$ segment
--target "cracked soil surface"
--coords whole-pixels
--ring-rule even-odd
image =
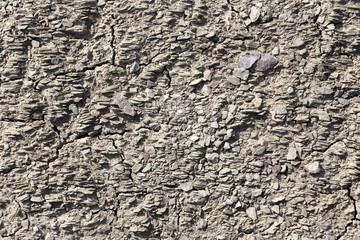
[[[271,239],[301,240],[310,239],[360,239],[360,97],[360,2],[339,0],[178,0],[24,0],[0,1],[0,240],[133,239],[248,239],[252,240]]]

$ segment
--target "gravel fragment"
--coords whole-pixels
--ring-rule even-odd
[[[185,192],[188,192],[192,190],[193,188],[193,184],[191,183],[182,183],[184,184],[180,184],[180,188]]]
[[[250,207],[246,209],[246,212],[249,218],[250,218],[254,221],[257,220],[257,215],[255,207]]]
[[[206,220],[205,219],[201,219],[199,222],[198,227],[199,230],[205,230],[207,228],[207,224],[208,224]]]
[[[36,41],[37,40],[32,40],[31,43],[32,47],[36,48],[40,47],[40,42]]]
[[[274,47],[271,53],[274,55],[278,55],[280,52],[280,51],[278,47]]]
[[[105,5],[107,3],[103,0],[98,0],[97,5],[97,6],[101,7]]]
[[[205,70],[203,76],[205,80],[210,81],[212,76],[212,74],[211,70]]]
[[[253,6],[253,7],[250,8],[250,13],[249,15],[251,22],[255,22],[259,19],[260,15],[260,10],[257,8]]]
[[[73,22],[67,19],[63,19],[61,22],[62,25],[66,27],[72,27],[73,26]]]
[[[252,100],[252,103],[256,108],[260,109],[262,105],[263,100],[261,99],[263,98],[256,97]]]
[[[240,85],[240,81],[237,77],[233,76],[229,76],[225,79],[227,79],[227,81],[236,86]]]
[[[312,162],[305,165],[305,170],[311,174],[315,175],[316,174],[320,173],[321,171],[321,166],[319,162],[317,161],[313,162]]]
[[[266,146],[262,146],[258,148],[253,152],[254,155],[259,156],[263,155],[264,154],[266,150]]]
[[[247,70],[244,68],[236,68],[236,70],[235,68],[233,72],[234,76],[235,76],[240,79],[246,81],[248,78],[250,74],[249,70]]]
[[[240,68],[240,64],[236,63],[230,63],[226,66],[230,69],[233,69]]]
[[[133,63],[130,67],[129,72],[131,73],[135,73],[139,71],[140,69],[139,63],[137,62],[133,62]]]
[[[195,86],[204,81],[203,80],[202,78],[198,78],[200,79],[196,79],[189,83],[191,84],[188,85],[192,86]]]
[[[313,87],[312,86],[311,91],[317,95],[328,95],[333,94],[334,90],[333,92],[333,89],[325,87]]]
[[[292,147],[290,147],[288,151],[287,158],[287,160],[295,160],[297,157],[297,152],[296,148]]]
[[[295,39],[294,40],[292,46],[293,47],[300,47],[304,45],[305,43],[304,39],[302,38],[297,38]]]
[[[271,199],[271,203],[275,204],[278,203],[279,203],[285,200],[285,197],[283,196],[277,196]]]
[[[328,113],[327,112],[327,111],[319,109],[315,110],[313,110],[312,113],[317,115],[319,119],[319,120],[324,121],[330,121],[330,117]]]
[[[131,116],[135,116],[135,111],[128,100],[123,96],[119,93],[115,93],[114,95],[114,99],[119,108],[126,114]]]
[[[249,69],[259,60],[261,55],[259,54],[248,54],[250,55],[246,55],[240,59],[240,67],[244,68],[245,69]]]
[[[260,59],[261,60],[257,61],[255,71],[265,72],[273,68],[278,62],[278,60],[274,57],[272,55],[268,54],[264,53],[266,54],[262,54]]]

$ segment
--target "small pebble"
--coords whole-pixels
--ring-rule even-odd
[[[328,113],[326,112],[328,111],[322,110],[318,110],[317,112],[319,119],[319,120],[324,121],[330,121],[330,117]]]
[[[73,22],[71,22],[71,21],[67,19],[63,19],[61,23],[63,26],[68,27],[72,27],[73,26]]]
[[[256,156],[258,156],[263,155],[266,149],[266,147],[264,146],[262,146],[258,148],[254,151],[253,155],[254,154]]]
[[[37,48],[41,45],[40,44],[38,41],[34,40],[31,41],[32,47]]]
[[[234,75],[242,80],[246,81],[248,78],[250,73],[249,70],[244,69],[246,68],[236,68],[233,73]]]
[[[253,6],[254,7],[251,7],[250,11],[250,15],[249,15],[251,22],[255,22],[259,19],[260,15],[260,10],[257,8]]]
[[[97,4],[97,6],[99,6],[100,7],[105,5],[107,3],[103,0],[99,0]]]
[[[190,101],[191,100],[194,100],[196,98],[196,94],[195,93],[191,93],[189,96]]]
[[[310,163],[306,165],[305,166],[305,170],[311,174],[317,174],[321,172],[321,166],[319,162],[317,161]]]
[[[193,188],[193,184],[191,183],[182,183],[184,184],[180,184],[180,188],[185,192],[188,192],[192,190]]]
[[[260,58],[260,54],[249,54],[251,55],[246,55],[240,59],[240,67],[247,69],[250,69]]]
[[[273,55],[267,54],[266,53],[262,55],[260,59],[256,64],[256,71],[264,72],[269,70],[275,66],[278,62],[278,61],[275,57],[271,56]]]
[[[226,66],[230,69],[235,69],[240,67],[240,64],[236,63],[230,63]]]
[[[210,70],[205,70],[203,76],[205,80],[210,81],[212,76],[211,77],[212,74]]]
[[[234,85],[238,86],[239,84],[240,86],[240,81],[237,77],[233,76],[228,76],[227,79],[227,81]]]
[[[254,106],[259,109],[259,107],[260,109],[263,101],[261,98],[257,97],[256,97],[251,101]]]
[[[278,47],[274,47],[272,51],[273,56],[274,55],[278,55],[280,52],[280,51]]]
[[[246,212],[249,218],[250,217],[253,221],[257,220],[257,215],[255,207],[250,207],[246,209]]]
[[[131,116],[135,116],[135,111],[132,107],[130,103],[131,102],[128,102],[126,98],[119,93],[115,93],[114,96],[114,98],[115,102],[122,111],[126,114]]]
[[[296,148],[292,147],[290,147],[288,151],[287,158],[287,160],[295,160],[297,157],[297,152]]]
[[[139,63],[137,62],[133,62],[133,63],[130,67],[129,72],[131,73],[135,73],[139,71],[140,69]]]
[[[330,30],[334,30],[335,29],[335,25],[334,24],[331,24],[327,25],[327,28]]]
[[[296,38],[293,42],[292,47],[300,47],[304,45],[305,43],[304,39],[302,38]]]

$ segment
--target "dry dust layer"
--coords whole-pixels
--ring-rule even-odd
[[[240,1],[160,0],[117,1],[93,0],[13,0],[0,2],[0,52],[0,235],[2,240],[19,239],[194,239],[284,239],[290,240],[313,239],[360,239],[360,222],[359,65],[359,15],[360,1],[276,0]],[[270,53],[280,62],[268,72],[232,70],[226,66],[230,63],[237,63],[245,54]],[[136,112],[135,116],[125,114],[114,102],[113,95],[117,92],[124,96]]]

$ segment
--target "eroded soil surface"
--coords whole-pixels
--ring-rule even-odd
[[[253,240],[270,239],[302,240],[309,239],[360,239],[360,129],[360,80],[360,5],[359,1],[327,0],[237,0],[135,0],[131,1],[81,0],[13,0],[0,3],[0,239],[36,240],[99,239],[249,239]]]

